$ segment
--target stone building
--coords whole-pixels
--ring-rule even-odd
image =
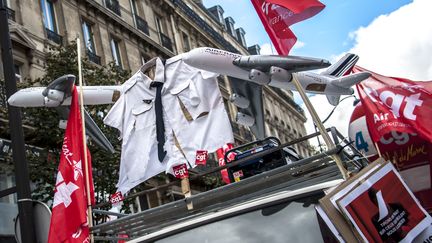
[[[224,11],[219,5],[206,9],[201,1],[193,0],[62,0],[6,0],[8,11],[10,33],[13,47],[14,64],[17,81],[22,82],[28,79],[34,79],[44,74],[45,57],[50,47],[69,43],[79,37],[82,42],[83,53],[95,64],[106,64],[113,61],[122,69],[135,71],[147,60],[156,56],[167,58],[190,50],[197,47],[207,46],[247,55],[258,54],[260,50],[258,45],[247,46],[244,29],[235,25],[235,16],[224,16]],[[306,134],[304,124],[306,120],[304,112],[293,100],[293,92],[264,87],[263,92],[266,136],[277,136],[283,142],[287,142]],[[228,77],[219,77],[220,89],[224,98],[231,120],[235,119],[237,108],[228,101],[231,91]],[[232,122],[237,143],[241,144],[254,139],[249,129]],[[311,152],[309,144],[294,147],[302,156],[307,157]],[[161,202],[148,202],[150,207]],[[0,77],[4,76],[1,64],[0,66]]]

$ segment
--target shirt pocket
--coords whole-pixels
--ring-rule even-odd
[[[205,116],[209,112],[207,106],[206,108],[205,102],[201,102],[204,97],[201,97],[200,93],[202,93],[197,87],[191,79],[187,80],[177,85],[177,86],[170,90],[170,93],[178,98],[178,102],[179,102],[182,109],[183,113],[188,121],[194,120],[201,116]]]
[[[155,126],[155,113],[153,108],[152,110],[153,104],[153,100],[152,100],[148,102],[147,101],[143,101],[142,103],[135,105],[132,109],[132,114],[135,119],[134,126],[136,130],[146,129]]]

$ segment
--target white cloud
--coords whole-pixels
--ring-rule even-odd
[[[378,17],[365,27],[361,27],[348,35],[348,38],[353,38],[355,41],[354,47],[346,52],[356,53],[360,56],[359,65],[372,71],[389,76],[402,77],[417,80],[432,80],[432,25],[430,24],[430,9],[432,9],[432,1],[428,0],[415,0],[411,3],[406,5],[387,15],[382,15]],[[334,126],[343,134],[347,136],[350,117],[353,109],[352,103],[354,99],[349,98],[338,105],[330,120],[325,123],[325,127]],[[333,107],[327,101],[325,95],[316,95],[310,98],[315,108],[321,119],[324,119],[329,113]],[[311,117],[306,112],[308,119],[306,126],[308,133],[315,132]],[[331,57],[332,61],[336,60],[345,53],[342,53]],[[302,107],[307,110],[303,103]],[[314,139],[310,141],[314,144]]]
[[[300,49],[301,48],[305,46],[306,44],[303,42],[297,40],[297,41],[293,47],[292,46],[292,50]]]
[[[263,55],[277,55],[277,52],[275,48],[272,44],[268,43],[265,43],[260,46],[261,47],[260,54]],[[299,49],[305,46],[305,43],[300,41],[297,41],[294,46],[293,46],[291,51],[298,49]]]
[[[275,49],[272,45],[273,44],[267,43],[265,43],[261,45],[260,54],[263,55],[276,55],[277,53]]]

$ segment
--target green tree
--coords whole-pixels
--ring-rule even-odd
[[[35,150],[27,149],[27,158],[29,165],[30,177],[34,185],[32,196],[35,199],[47,202],[52,200],[59,158],[60,149],[63,141],[64,131],[58,127],[60,117],[53,108],[26,108],[22,110],[23,123],[26,127],[25,132],[25,144],[37,146],[43,150]],[[120,152],[111,154],[94,145],[90,139],[88,142],[90,151],[91,151],[96,198],[98,202],[106,201],[109,195],[116,191],[115,185],[118,179],[118,175],[120,156]],[[32,86],[45,86],[57,78],[66,74],[72,74],[78,77],[76,42],[69,45],[55,48],[47,55],[46,61],[45,76],[32,81],[28,80],[22,84],[20,88]],[[124,81],[130,76],[130,72],[120,69],[111,63],[104,66],[97,65],[84,58],[82,63],[83,71],[83,79],[86,85],[114,85]],[[86,109],[107,137],[113,144],[117,152],[120,151],[120,144],[118,138],[118,133],[114,130],[103,125],[103,117],[109,110],[109,105],[99,105],[97,106],[87,106]],[[8,131],[7,123],[2,123],[2,137],[8,138],[8,134],[3,134],[3,131]],[[1,111],[1,115],[8,114],[2,105]],[[8,165],[12,164],[10,157],[5,157]]]

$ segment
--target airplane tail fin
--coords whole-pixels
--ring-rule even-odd
[[[349,53],[345,55],[339,60],[324,71],[321,74],[323,75],[337,77],[341,77],[347,74],[349,74],[356,63],[359,59],[357,55]]]

